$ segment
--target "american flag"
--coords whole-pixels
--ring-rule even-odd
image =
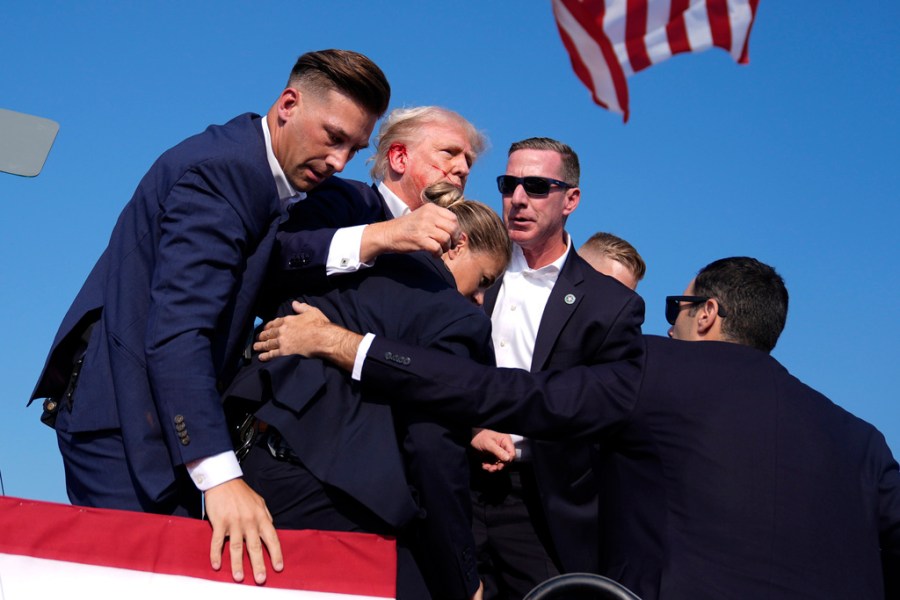
[[[740,65],[748,63],[748,41],[759,0],[552,0],[554,13],[563,43],[570,56],[575,73],[590,90],[596,103],[612,111],[622,113],[626,122],[629,116],[627,78],[639,71],[679,53],[702,51],[714,46],[726,49]]]

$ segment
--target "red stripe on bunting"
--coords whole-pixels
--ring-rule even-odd
[[[210,526],[206,521],[115,510],[77,507],[0,496],[0,553],[197,578],[231,583],[227,543],[221,571],[213,571],[209,564]],[[394,540],[369,534],[306,530],[302,531],[278,531],[286,566],[281,574],[273,571],[267,557],[267,587],[394,598],[396,585],[396,549]],[[244,556],[244,572],[252,573],[248,559]],[[256,586],[252,576],[245,577],[244,585]]]

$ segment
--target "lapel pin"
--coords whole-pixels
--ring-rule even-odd
[[[567,294],[564,298],[565,303],[570,305],[574,303],[576,299],[575,295],[571,294]]]

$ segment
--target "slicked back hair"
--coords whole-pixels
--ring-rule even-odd
[[[715,298],[723,308],[726,315],[722,322],[722,334],[728,340],[757,348],[768,353],[774,348],[786,322],[789,298],[783,279],[773,268],[753,258],[745,257],[732,257],[714,261],[702,269],[695,278],[693,290],[695,295]]]
[[[509,148],[508,156],[519,150],[526,150],[524,149],[552,151],[561,155],[562,161],[562,168],[561,179],[567,183],[575,187],[579,187],[580,175],[580,167],[578,157],[572,148],[568,145],[551,138],[541,137],[533,137],[513,143]]]
[[[347,95],[371,113],[381,117],[386,111],[390,101],[390,86],[384,74],[378,66],[367,57],[354,51],[333,49],[305,53],[299,57],[292,70],[286,87],[300,87],[318,94],[323,94],[328,90],[334,90]]]

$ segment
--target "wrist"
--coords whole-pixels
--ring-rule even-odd
[[[380,222],[367,225],[363,230],[360,243],[360,250],[359,254],[361,262],[368,263],[372,261],[389,249],[386,232],[387,226],[387,222]]]

